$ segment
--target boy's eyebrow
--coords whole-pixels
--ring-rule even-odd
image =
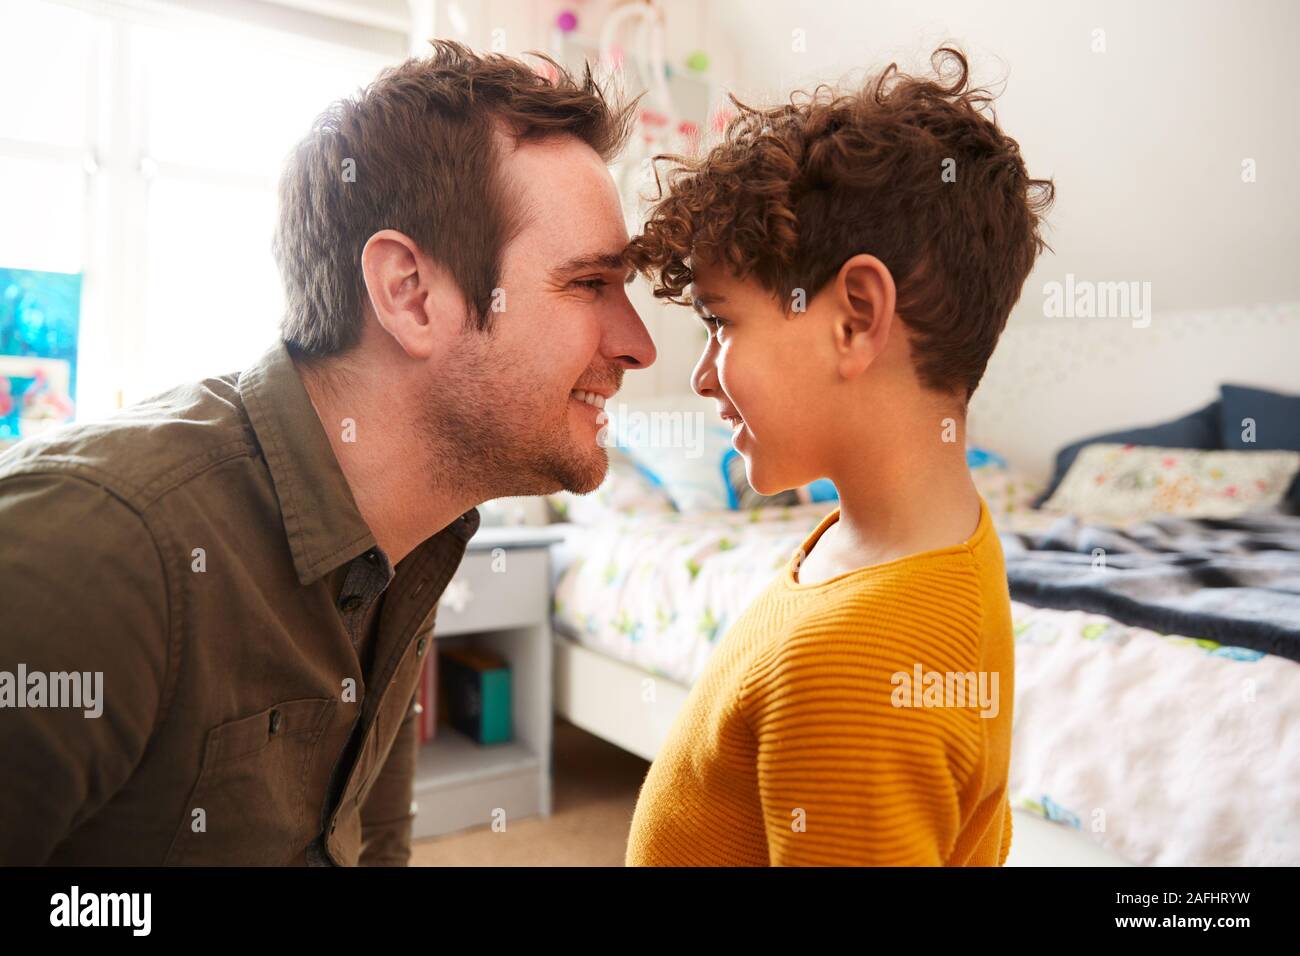
[[[551,277],[557,280],[588,269],[612,270],[627,267],[622,254],[613,252],[585,254],[573,257],[550,270]],[[629,268],[625,281],[630,283],[635,277],[635,272]]]
[[[706,305],[704,299],[697,297],[693,297],[691,305],[698,318],[707,323],[711,322],[716,317],[711,308]],[[713,301],[726,301],[716,299]]]
[[[714,316],[711,306],[718,304],[726,304],[726,297],[719,295],[712,295],[702,292],[696,292],[693,288],[691,306],[698,316],[707,323]]]

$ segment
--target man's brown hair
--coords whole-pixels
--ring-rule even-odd
[[[660,155],[672,164],[656,198],[642,232],[627,247],[628,264],[655,279],[654,295],[688,305],[692,260],[721,264],[743,278],[753,277],[789,311],[798,288],[811,300],[853,254],[874,254],[890,270],[897,287],[897,313],[909,330],[917,375],[929,388],[972,395],[1043,243],[1039,223],[1055,198],[1052,181],[1030,179],[1016,142],[1001,131],[990,108],[992,94],[970,84],[967,60],[960,50],[943,46],[931,57],[936,78],[909,77],[892,64],[847,94],[824,85],[773,108],[754,109],[731,97],[737,111],[719,143],[700,159]]]
[[[549,77],[541,75],[524,62],[499,54],[479,55],[459,43],[437,40],[429,57],[412,59],[384,71],[354,98],[343,99],[326,110],[290,156],[279,183],[279,217],[273,247],[287,297],[280,336],[295,354],[317,357],[343,352],[357,342],[367,298],[360,255],[369,237],[383,229],[399,230],[448,271],[464,294],[475,327],[489,330],[492,292],[498,286],[503,249],[521,225],[521,213],[501,175],[495,140],[500,131],[522,142],[563,134],[579,138],[609,163],[622,148],[631,127],[633,105],[611,101],[586,67],[580,79],[539,53]]]

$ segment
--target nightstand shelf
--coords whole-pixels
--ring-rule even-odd
[[[421,746],[416,768],[414,838],[418,839],[496,823],[504,814],[505,823],[533,815],[549,816],[551,805],[552,659],[548,549],[561,535],[545,528],[483,528],[470,542],[464,561],[441,599],[434,631],[437,646],[465,644],[503,656],[511,666],[512,741],[482,746],[445,723],[438,727],[436,738]]]

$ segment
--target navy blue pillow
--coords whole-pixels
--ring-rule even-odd
[[[1085,446],[1098,443],[1117,443],[1169,448],[1182,448],[1208,450],[1221,448],[1220,401],[1215,401],[1206,407],[1175,420],[1164,423],[1089,437],[1062,448],[1057,454],[1054,470],[1047,489],[1033,503],[1038,508],[1050,497],[1062,480],[1079,453]]]
[[[1289,395],[1256,388],[1226,384],[1221,387],[1221,438],[1224,448],[1238,450],[1290,450],[1300,452],[1300,395]],[[1296,478],[1288,492],[1287,498],[1293,506],[1300,507],[1300,477]],[[1252,419],[1254,423],[1254,442],[1243,441],[1243,419]]]

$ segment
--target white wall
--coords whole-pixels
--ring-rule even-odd
[[[977,80],[1008,83],[997,107],[1000,122],[1020,143],[1032,175],[1053,176],[1059,192],[1047,239],[1056,250],[1040,259],[972,408],[971,436],[1006,453],[1029,471],[1044,472],[1057,445],[1094,431],[1167,418],[1211,399],[1222,380],[1300,391],[1300,219],[1300,85],[1294,63],[1294,42],[1300,31],[1300,5],[1288,2],[1214,3],[1207,0],[1063,3],[946,1],[793,3],[764,0],[717,0],[707,6],[708,31],[736,49],[735,86],[740,97],[769,102],[810,81],[833,80],[896,60],[906,68],[925,68],[930,50],[951,38],[973,56]],[[1154,315],[1150,328],[1137,329],[1127,320],[1045,318],[1043,286],[1068,274],[1092,281],[1150,281]],[[659,389],[684,387],[698,343],[684,310],[678,323],[641,298],[660,344]],[[1241,163],[1247,156],[1257,163],[1257,182],[1242,183]],[[792,51],[792,30],[802,30],[807,52]],[[1105,53],[1091,51],[1097,28],[1105,30]]]
[[[1292,49],[1300,28],[1300,4],[1279,0],[1227,4],[1198,0],[1052,2],[944,0],[821,0],[817,4],[772,0],[665,0],[668,59],[679,63],[696,48],[710,54],[716,101],[727,88],[756,103],[783,99],[795,87],[856,77],[896,59],[905,69],[926,69],[930,52],[946,40],[957,41],[971,55],[978,81],[1007,85],[996,106],[1001,124],[1019,141],[1032,174],[1054,178],[1059,193],[1047,236],[1054,249],[1040,259],[972,405],[971,438],[1001,451],[1031,473],[1044,473],[1057,446],[1092,432],[1169,418],[1211,400],[1223,380],[1300,391],[1300,167],[1300,87]],[[434,5],[435,33],[487,48],[499,36],[507,53],[553,49],[555,13],[566,7],[579,13],[581,33],[594,33],[615,0],[420,0]],[[684,392],[703,337],[690,311],[654,301],[642,282],[632,295],[660,349],[657,366],[624,380],[627,399]],[[1150,282],[1154,315],[1150,327],[1138,330],[1127,320],[1046,318],[1042,286],[1070,273],[1080,280]],[[402,0],[277,0],[290,6],[342,15],[366,8],[374,27],[400,17]],[[1242,183],[1241,162],[1255,159],[1258,181]],[[1104,30],[1105,52],[1093,52],[1097,30]]]

